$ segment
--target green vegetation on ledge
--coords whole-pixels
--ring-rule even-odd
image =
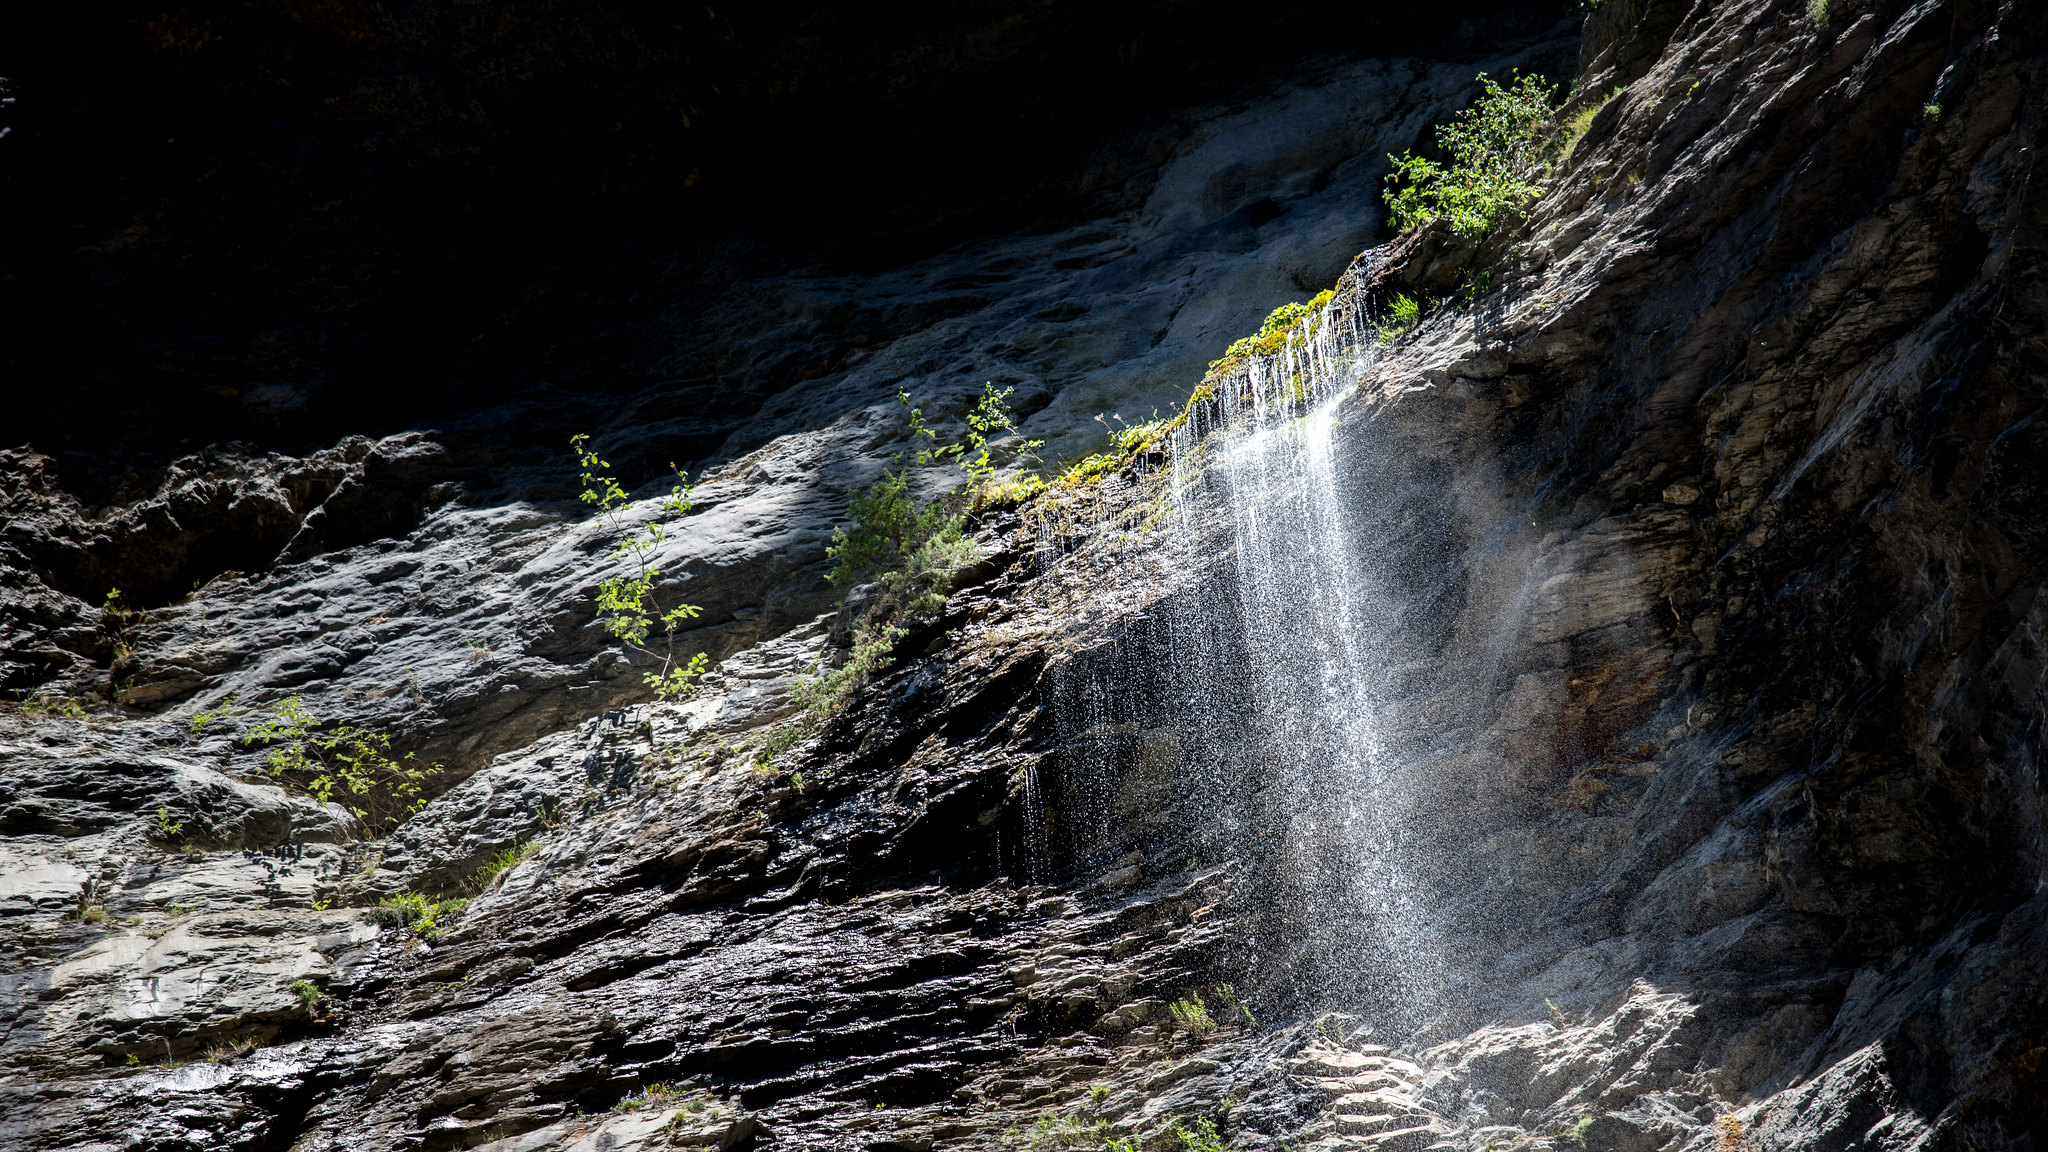
[[[437,943],[468,901],[460,899],[431,900],[418,892],[406,892],[382,900],[369,916],[372,921],[385,926],[404,928],[411,936]]]
[[[324,804],[337,801],[366,823],[372,835],[380,834],[420,809],[427,802],[423,792],[426,782],[442,770],[439,764],[419,766],[410,752],[395,758],[390,753],[392,736],[344,724],[329,728],[293,694],[273,706],[269,715],[242,734],[241,744],[270,746],[265,769],[279,782]]]
[[[489,886],[500,875],[521,863],[539,847],[539,839],[530,839],[517,842],[490,858],[469,883],[474,890],[480,891]]]
[[[653,593],[661,570],[652,562],[655,552],[671,538],[659,515],[645,523],[627,524],[624,519],[632,501],[611,471],[611,465],[588,446],[589,435],[580,433],[570,439],[581,470],[581,500],[597,509],[601,525],[623,533],[610,549],[610,555],[632,561],[633,573],[601,579],[596,597],[599,617],[609,634],[633,650],[661,661],[658,669],[643,675],[658,700],[671,700],[688,693],[706,669],[709,658],[702,652],[679,664],[674,643],[678,625],[701,614],[698,606],[680,603],[664,611]],[[677,482],[658,510],[681,518],[692,509],[688,476],[677,469]],[[658,624],[665,640],[659,652],[649,646],[649,635]]]
[[[1561,136],[1557,149],[1560,164],[1568,165],[1575,154],[1577,146],[1589,130],[1593,120],[1603,108],[1625,89],[1618,85],[1599,98],[1588,102],[1561,122],[1559,128]]]
[[[1169,418],[1159,418],[1109,431],[1112,449],[1088,456],[1069,466],[1049,487],[1056,490],[1071,492],[1122,470],[1134,457],[1150,450],[1185,422],[1189,409],[1195,404],[1214,395],[1213,389],[1206,385],[1200,386],[1176,414]]]
[[[1007,403],[1011,389],[997,390],[991,382],[964,417],[965,435],[945,444],[905,393],[899,393],[917,467],[953,466],[961,470],[962,483],[922,502],[912,493],[912,474],[899,452],[877,483],[853,495],[848,510],[852,523],[836,528],[827,554],[836,564],[827,578],[837,586],[875,585],[877,592],[853,627],[853,650],[838,667],[818,670],[798,682],[794,696],[806,711],[802,721],[776,739],[777,751],[790,745],[805,730],[842,709],[862,683],[893,664],[895,644],[908,632],[904,622],[942,609],[956,576],[980,557],[966,529],[974,511],[1026,499],[1044,489],[1044,482],[1032,474],[1007,482],[999,482],[991,441],[1018,430]],[[1042,446],[1043,441],[1027,440],[1020,447],[1027,454]]]
[[[1427,304],[1405,293],[1397,295],[1391,304],[1387,316],[1376,327],[1382,344],[1390,344],[1415,326]]]
[[[1301,347],[1317,333],[1325,307],[1335,298],[1335,289],[1325,290],[1307,301],[1285,303],[1268,314],[1256,335],[1234,341],[1221,357],[1210,362],[1205,377],[1173,415],[1110,430],[1111,448],[1079,459],[1048,484],[1037,485],[1057,495],[1072,493],[1126,468],[1134,458],[1151,450],[1183,425],[1198,406],[1216,398],[1214,378],[1241,365],[1256,355],[1272,356],[1289,347]]]
[[[1385,199],[1393,228],[1403,232],[1440,218],[1446,220],[1455,236],[1473,241],[1484,237],[1506,213],[1517,212],[1542,195],[1541,178],[1552,149],[1553,87],[1541,75],[1516,75],[1505,88],[1481,73],[1482,93],[1474,104],[1437,128],[1437,142],[1449,159],[1443,163],[1410,153],[1390,158],[1394,165]]]
[[[1300,346],[1316,333],[1316,318],[1325,304],[1334,298],[1334,289],[1327,289],[1305,302],[1283,304],[1267,316],[1256,335],[1237,340],[1228,347],[1222,357],[1209,363],[1210,372],[1231,367],[1255,355],[1274,355],[1289,345]]]

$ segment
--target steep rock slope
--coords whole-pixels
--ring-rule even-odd
[[[149,721],[24,723],[10,737],[8,1138],[26,1146],[462,1147],[1051,1147],[1131,1134],[1160,1149],[1204,1116],[1237,1148],[2033,1148],[2043,1110],[2039,606],[2040,208],[2029,201],[2047,27],[2026,5],[1609,4],[1589,20],[1581,98],[1616,92],[1530,219],[1471,254],[1424,235],[1347,273],[1338,314],[1367,313],[1397,288],[1444,292],[1466,266],[1495,268],[1488,292],[1430,315],[1348,390],[1344,465],[1434,559],[1425,667],[1400,680],[1403,734],[1430,751],[1401,804],[1435,814],[1427,938],[1449,976],[1417,1005],[1308,981],[1285,872],[1229,826],[1273,791],[1255,757],[1236,775],[1194,771],[1193,726],[1148,679],[1180,607],[1233,581],[1230,508],[1206,507],[1163,542],[1153,461],[1105,482],[1071,518],[985,520],[986,562],[846,714],[763,772],[733,737],[786,712],[788,682],[833,643],[828,594],[804,577],[845,477],[802,497],[844,445],[889,450],[898,367],[788,415],[793,434],[714,477],[687,556],[722,675],[688,705],[639,706],[579,616],[593,533],[521,504],[435,503],[430,485],[464,477],[390,464],[414,489],[275,529],[289,563],[126,625],[24,575],[13,618],[67,685],[86,688],[123,627],[150,702],[288,691],[397,729],[468,777],[384,842],[362,843],[332,811],[249,784],[234,742]],[[437,943],[368,925],[343,907],[404,888],[455,891],[493,854],[539,833],[539,850],[492,881]],[[295,518],[293,476],[445,452],[421,436],[255,471]],[[983,347],[988,327],[938,325],[875,356]],[[1192,349],[1098,385],[1161,395]],[[1063,392],[1032,419],[1056,434],[1110,390]],[[175,800],[199,850],[181,853],[147,814]],[[239,1034],[271,1044],[169,1068]],[[1239,697],[1241,671],[1221,662],[1210,692]],[[1144,706],[1092,707],[1100,684]]]
[[[1481,953],[1489,983],[1595,1015],[1638,976],[1687,993],[1706,1009],[1688,1057],[1715,1074],[1757,1141],[2030,1146],[2039,1138],[2042,958],[2039,621],[2041,524],[2030,508],[2039,470],[2041,208],[2033,196],[2044,22],[2032,6],[1618,6],[1596,18],[1583,92],[1615,92],[1523,233],[1503,243],[1496,291],[1430,322],[1375,370],[1383,388],[1430,387],[1398,403],[1416,454],[1455,461],[1471,532],[1458,658],[1487,670],[1498,693],[1477,711],[1505,740],[1442,763],[1444,795],[1479,795],[1495,813],[1460,880],[1551,870],[1550,884],[1452,885],[1442,899],[1470,931],[1523,937]],[[1377,290],[1445,275],[1419,244],[1419,260],[1375,270]],[[1472,1040],[1445,1051],[1469,1062]]]
[[[819,658],[835,593],[821,582],[823,544],[849,493],[902,447],[899,390],[941,416],[990,381],[1012,388],[1035,433],[1092,448],[1100,407],[1170,404],[1223,341],[1275,304],[1335,275],[1370,237],[1383,158],[1463,99],[1471,73],[1554,58],[1570,44],[1550,38],[1494,56],[1314,61],[1225,105],[1192,109],[1106,154],[1135,190],[1108,216],[1054,231],[996,237],[882,274],[743,279],[707,314],[682,303],[641,330],[643,356],[705,380],[509,402],[427,431],[349,440],[302,458],[226,445],[141,478],[127,500],[87,507],[46,455],[22,450],[8,459],[8,683],[51,699],[112,700],[91,723],[23,714],[8,742],[9,1041],[19,1095],[8,1121],[46,1143],[129,1126],[131,1074],[72,1098],[62,1084],[101,1065],[182,1061],[240,1038],[273,1041],[350,1025],[292,989],[307,980],[356,1012],[388,1005],[390,938],[365,953],[339,909],[406,889],[464,891],[491,857],[647,787],[647,746],[617,742],[618,707],[646,697],[638,666],[603,641],[589,602],[610,537],[575,513],[564,439],[581,415],[630,477],[676,455],[701,461],[696,511],[660,561],[706,615],[682,641],[721,660],[713,694],[660,721],[663,749],[717,741],[788,711],[787,685]],[[261,751],[241,744],[250,716],[293,693],[318,715],[389,733],[456,787],[388,840],[363,843],[349,818],[264,783]],[[199,1112],[161,1115],[150,1138],[199,1144],[354,1138],[364,1113],[300,1114],[335,1085],[357,1082],[361,1047],[351,1040],[329,1071],[294,1059],[251,1085],[201,1084]],[[520,1105],[463,1103],[384,1115],[377,1138],[461,1143],[613,1102],[619,1078],[609,1075]],[[858,1039],[799,1082],[862,1091],[849,1057],[900,1064],[879,996]],[[961,849],[942,840],[888,866],[854,855],[835,891],[924,882]],[[740,854],[702,859],[743,876],[760,860],[746,836],[717,835]],[[911,1096],[958,1084],[960,1069],[940,1062]],[[980,958],[1000,968],[1037,945],[1028,938]],[[116,584],[138,612],[104,611],[96,603]],[[767,786],[734,763],[735,797]],[[616,898],[637,905],[639,880],[612,878]],[[984,815],[1009,786],[977,781]],[[712,898],[743,907],[751,879]],[[922,938],[881,924],[911,954]],[[213,943],[156,947],[183,931]],[[690,826],[728,813],[674,811]],[[518,448],[546,432],[546,453]]]

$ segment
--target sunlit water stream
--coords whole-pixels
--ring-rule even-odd
[[[1397,576],[1413,559],[1411,478],[1396,461],[1373,458],[1372,415],[1356,386],[1376,357],[1377,342],[1352,311],[1332,306],[1313,319],[1308,339],[1251,363],[1249,380],[1224,390],[1170,436],[1146,543],[1160,567],[1205,573],[1149,606],[1125,635],[1067,668],[1059,703],[1077,777],[1096,787],[1070,787],[1064,801],[1079,819],[1127,831],[1170,803],[1182,804],[1204,857],[1240,861],[1261,906],[1237,964],[1270,998],[1295,1006],[1360,1008],[1388,1021],[1429,999],[1443,979],[1425,888],[1431,838],[1409,787],[1425,759],[1400,738],[1394,676],[1412,665],[1430,614]],[[1174,797],[1158,782],[1170,772]],[[1230,562],[1217,565],[1219,541]]]

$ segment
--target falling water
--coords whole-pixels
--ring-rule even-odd
[[[1150,605],[1118,642],[1073,665],[1062,698],[1063,721],[1076,736],[1077,772],[1105,783],[1094,796],[1078,787],[1064,800],[1082,821],[1114,822],[1119,792],[1125,824],[1146,819],[1143,790],[1169,760],[1198,839],[1257,870],[1266,924],[1243,960],[1285,1002],[1366,1007],[1386,1021],[1423,1002],[1441,982],[1421,872],[1429,867],[1428,838],[1412,785],[1424,759],[1402,731],[1396,680],[1427,643],[1431,614],[1401,575],[1418,545],[1444,526],[1414,523],[1413,478],[1374,452],[1373,412],[1357,385],[1377,357],[1375,334],[1341,298],[1304,323],[1305,335],[1273,357],[1256,357],[1172,433],[1161,468],[1154,562],[1184,575],[1184,587]]]

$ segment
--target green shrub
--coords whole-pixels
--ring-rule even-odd
[[[1192,1127],[1182,1123],[1176,1123],[1172,1130],[1172,1135],[1179,1140],[1186,1152],[1232,1152],[1224,1144],[1214,1121],[1206,1117],[1196,1119]]]
[[[846,585],[873,580],[881,584],[891,599],[890,608],[910,613],[930,612],[943,604],[952,576],[978,558],[974,544],[966,535],[966,507],[949,495],[920,504],[909,494],[907,474],[888,471],[877,484],[855,495],[848,508],[854,523],[836,529],[827,556],[837,562],[828,578],[833,584]]]
[[[1394,165],[1385,199],[1395,231],[1406,231],[1442,217],[1460,238],[1475,240],[1485,236],[1506,213],[1520,210],[1543,193],[1538,181],[1550,144],[1552,86],[1540,75],[1518,75],[1504,88],[1481,73],[1482,93],[1473,106],[1458,113],[1437,129],[1437,141],[1449,159],[1444,164],[1412,153],[1390,158]]]
[[[1239,1000],[1233,985],[1226,983],[1216,985],[1212,991],[1218,1003],[1213,1015],[1225,1023],[1232,1023],[1240,1021],[1247,1025],[1256,1027],[1258,1022],[1248,1007]]]
[[[596,597],[599,617],[609,634],[633,650],[660,660],[660,668],[642,676],[659,700],[671,700],[690,692],[708,666],[708,656],[701,652],[686,662],[679,662],[674,643],[677,626],[700,615],[699,606],[681,603],[664,610],[653,592],[661,571],[652,561],[655,551],[671,539],[659,515],[649,522],[627,525],[624,517],[633,502],[611,471],[611,465],[588,446],[589,435],[580,433],[570,439],[581,470],[581,500],[597,509],[601,524],[623,533],[610,549],[610,555],[632,561],[634,573],[601,579]],[[677,469],[677,483],[659,504],[662,513],[680,517],[692,511],[688,475]],[[649,646],[649,636],[658,625],[665,640],[659,652]]]
[[[1397,295],[1389,307],[1387,318],[1376,325],[1381,343],[1391,343],[1418,323],[1423,307],[1422,302],[1403,293]]]
[[[319,1006],[326,998],[319,988],[310,981],[302,979],[293,982],[290,988],[299,998],[303,1008],[309,1016],[317,1015]]]
[[[896,625],[868,623],[856,628],[853,649],[846,661],[838,667],[799,680],[793,691],[794,699],[805,709],[808,719],[820,722],[842,709],[860,685],[873,675],[887,669],[893,662],[894,644],[906,633],[906,629]],[[802,730],[795,730],[791,736],[800,738]],[[793,737],[782,748],[794,743]]]
[[[1054,1109],[1046,1108],[1034,1120],[1025,1145],[1034,1152],[1053,1149],[1098,1147],[1108,1141],[1106,1122],[1098,1120],[1088,1124],[1074,1116],[1060,1116]]]
[[[1561,163],[1569,164],[1579,143],[1589,130],[1593,120],[1603,108],[1624,90],[1623,86],[1617,85],[1598,100],[1588,103],[1563,121],[1560,127],[1561,137],[1557,149]]]
[[[273,706],[270,715],[242,735],[243,745],[263,744],[272,746],[265,764],[271,776],[324,804],[337,801],[364,821],[374,836],[425,805],[424,783],[441,770],[440,765],[418,766],[410,753],[395,758],[390,755],[391,736],[343,725],[322,731],[323,723],[294,694]]]
[[[258,1037],[246,1034],[225,1039],[210,1045],[206,1048],[202,1059],[208,1062],[217,1064],[232,1060],[255,1050],[262,1045]],[[301,980],[300,984],[308,983]]]
[[[1191,1036],[1204,1036],[1217,1030],[1217,1024],[1200,994],[1192,992],[1189,997],[1175,1001],[1169,1005],[1169,1012],[1176,1025]]]
[[[756,772],[766,774],[774,772],[774,760],[815,729],[816,721],[831,714],[832,708],[813,711],[808,699],[810,693],[817,691],[816,684],[825,677],[808,676],[800,678],[794,694],[798,702],[806,707],[806,712],[794,721],[771,728],[756,731],[741,742],[741,747],[752,753],[752,766]]]
[[[841,709],[864,680],[891,665],[895,643],[907,631],[898,621],[942,609],[956,576],[980,557],[966,531],[970,511],[1045,485],[998,484],[990,442],[999,435],[1017,430],[1006,403],[1012,389],[997,390],[990,382],[965,417],[966,433],[960,441],[944,444],[906,394],[899,392],[918,466],[958,466],[964,483],[922,503],[911,494],[911,476],[899,454],[877,483],[853,495],[848,508],[852,523],[836,528],[826,554],[836,563],[827,578],[840,587],[869,582],[880,584],[882,595],[855,624],[853,653],[841,667],[800,679],[795,697],[806,710],[806,723],[817,722]],[[1043,444],[1032,439],[1021,446],[1027,454]]]
[[[836,528],[826,554],[837,563],[827,577],[835,586],[857,583],[865,576],[900,561],[907,550],[914,550],[918,542],[949,531],[959,531],[959,522],[938,502],[922,507],[909,494],[909,475],[887,470],[877,483],[853,495],[847,510],[853,523]]]
[[[370,920],[383,926],[405,928],[411,935],[433,942],[438,941],[466,904],[462,899],[431,900],[419,893],[409,892],[385,898],[370,913]]]
[[[700,1091],[692,1091],[668,1082],[656,1082],[622,1098],[613,1104],[610,1111],[620,1113],[644,1110],[660,1110],[676,1106],[686,1113],[705,1111],[709,1103],[706,1094]]]
[[[966,516],[972,508],[989,502],[995,489],[1007,500],[1030,484],[997,485],[990,439],[1017,429],[1006,402],[1012,390],[987,385],[965,418],[966,434],[961,441],[942,445],[919,408],[911,406],[908,394],[899,392],[918,466],[955,465],[962,471],[965,484],[921,504],[910,493],[910,473],[902,468],[901,454],[876,484],[854,495],[847,509],[853,524],[836,528],[826,554],[837,563],[827,578],[839,586],[878,580],[897,602],[890,606],[910,613],[930,612],[943,603],[946,583],[976,558],[973,543],[965,538]],[[1033,439],[1022,446],[1027,453],[1044,444]]]

